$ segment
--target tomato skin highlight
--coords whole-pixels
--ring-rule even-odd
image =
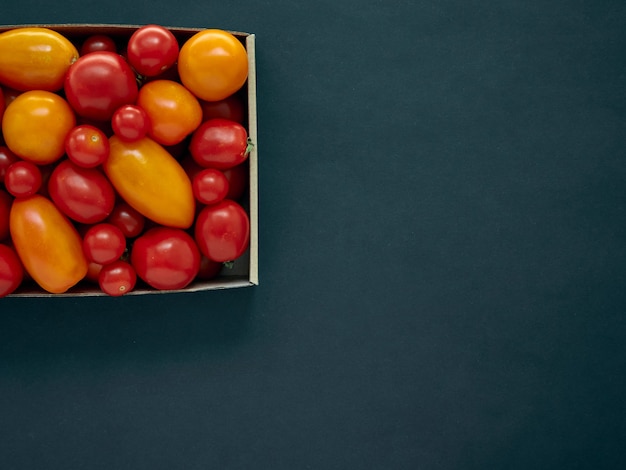
[[[40,287],[51,293],[64,293],[85,277],[88,268],[86,259],[83,253],[82,241],[76,229],[71,223],[50,200],[40,195],[34,195],[27,198],[16,199],[12,206],[10,214],[10,227],[11,237],[15,248],[27,272]]]
[[[132,207],[145,217],[161,225],[179,228],[188,228],[192,225],[195,214],[195,202],[191,182],[180,163],[159,144],[147,137],[131,142],[125,142],[113,135],[110,139],[110,154],[103,167],[109,179],[121,197]]]

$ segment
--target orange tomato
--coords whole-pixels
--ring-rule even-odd
[[[192,225],[195,214],[195,202],[191,183],[185,171],[175,158],[159,144],[148,137],[130,142],[126,142],[113,135],[110,139],[110,153],[103,165],[106,175],[122,198],[132,207],[150,220],[162,225],[179,228],[188,228]]]
[[[83,253],[81,238],[75,228],[50,200],[40,195],[34,195],[29,197],[15,199],[10,212],[10,230],[14,246],[27,272],[37,284],[50,293],[63,293],[83,279],[87,272],[87,261]]]
[[[37,164],[48,164],[57,161],[65,152],[65,138],[76,122],[75,116],[69,104],[60,96],[54,93],[41,90],[31,90],[19,95],[6,107],[2,121],[2,131],[7,147],[19,157]]]
[[[137,100],[137,105],[145,110],[150,119],[150,128],[149,135],[160,144],[168,146],[175,145],[181,142],[198,127],[202,120],[202,108],[197,98],[181,84],[170,80],[156,80],[147,83],[140,88]]]
[[[79,53],[73,44],[62,35],[48,28],[34,27],[23,27],[13,29],[0,34],[0,83],[21,91],[34,90],[58,91],[62,88],[66,72],[71,64],[78,59]]]
[[[198,32],[188,39],[180,49],[178,63],[179,76],[183,84],[200,99],[208,101],[218,101],[226,98],[240,89],[245,83],[248,73],[248,61],[246,49],[240,41],[231,33],[217,29],[209,29]]]

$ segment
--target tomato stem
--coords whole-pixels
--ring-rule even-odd
[[[247,141],[247,145],[245,150],[244,155],[248,155],[252,150],[254,148],[254,144],[252,140],[248,136]]]

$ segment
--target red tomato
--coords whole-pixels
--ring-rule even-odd
[[[192,186],[195,198],[202,204],[214,204],[224,199],[228,193],[228,181],[225,175],[219,170],[210,168],[206,168],[195,175],[192,181]]]
[[[145,217],[140,213],[125,202],[122,201],[117,203],[109,216],[106,220],[107,222],[116,226],[121,230],[125,237],[132,238],[139,236],[143,231],[145,224]]]
[[[222,171],[229,182],[229,191],[226,198],[237,201],[241,199],[245,193],[248,186],[249,172],[249,167],[248,162],[244,162],[244,163]]]
[[[0,241],[2,241],[9,236],[9,216],[12,203],[13,199],[10,194],[0,188]]]
[[[96,167],[104,162],[108,156],[110,148],[108,139],[104,132],[94,126],[86,124],[82,124],[73,128],[66,137],[65,144],[66,153],[70,160],[77,165],[86,168]]]
[[[242,163],[247,159],[249,152],[249,145],[247,131],[242,125],[234,121],[218,118],[204,122],[193,132],[189,148],[193,157],[200,166],[213,168],[224,169],[233,167]]]
[[[87,118],[97,120],[109,120],[116,109],[123,105],[135,103],[138,93],[138,88],[135,73],[122,56],[112,52],[104,51],[96,51],[81,57],[70,66],[65,78],[64,89],[67,100],[78,115]]]
[[[94,262],[88,261],[88,268],[86,276],[85,274],[85,279],[90,282],[98,284],[98,277],[103,265]]]
[[[203,121],[205,121],[216,118],[228,119],[244,125],[245,113],[243,101],[239,94],[234,94],[224,99],[212,102],[201,100],[200,102],[203,113]]]
[[[206,256],[202,255],[200,264],[200,268],[198,273],[197,278],[201,280],[210,280],[216,278],[224,265],[224,263],[214,261],[207,258]]]
[[[100,223],[91,226],[86,232],[83,238],[83,250],[88,261],[94,262],[102,265],[106,265],[120,259],[126,247],[126,240],[124,235],[120,229],[114,225],[107,223]]]
[[[96,35],[89,36],[83,43],[80,50],[80,55],[82,56],[92,52],[101,51],[117,52],[117,46],[114,40],[110,36],[99,34],[94,34]]]
[[[51,175],[48,184],[48,189],[51,197],[57,207],[68,217],[78,222],[86,224],[92,224],[103,221],[111,212],[115,204],[115,192],[111,184],[103,173],[96,168],[81,168],[68,160],[64,160],[56,166]]]
[[[16,197],[28,197],[38,192],[42,184],[42,175],[38,166],[31,162],[27,161],[18,161],[7,167],[4,182],[7,191]]]
[[[118,260],[105,266],[103,266],[99,273],[98,278],[99,288],[105,293],[111,296],[121,296],[133,290],[136,284],[137,278],[135,270],[130,263],[122,260]]]
[[[3,183],[7,167],[8,168],[12,164],[20,160],[8,147],[4,146],[0,146],[0,183]]]
[[[176,38],[168,29],[158,25],[151,24],[140,27],[132,34],[128,42],[127,49],[127,58],[131,66],[140,74],[146,76],[156,76],[173,66],[177,61],[179,50],[179,46]]]
[[[154,227],[136,239],[131,250],[131,263],[135,269],[138,276],[155,289],[164,290],[181,289],[187,286],[197,275],[200,265],[200,253],[193,239],[188,233],[181,229],[165,227]]]
[[[24,272],[22,264],[16,252],[10,247],[6,245],[0,244],[0,297],[3,297],[12,293],[20,286],[24,276]]]
[[[202,254],[212,260],[220,262],[232,261],[238,258],[245,252],[249,245],[250,225],[248,216],[244,209],[237,203],[231,200],[226,199],[217,204],[204,207],[197,216],[194,232],[195,239]]]
[[[118,108],[114,113],[111,121],[113,132],[122,140],[130,142],[138,140],[144,137],[149,133],[151,128],[149,116],[144,109],[139,106],[129,104]]]

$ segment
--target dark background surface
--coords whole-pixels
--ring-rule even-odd
[[[622,0],[520,1],[369,1],[116,2],[21,0],[3,4],[2,23],[104,22],[223,28],[257,33],[260,188],[260,286],[248,289],[167,296],[83,299],[3,299],[0,303],[0,469],[256,469],[613,469],[625,467],[626,267],[626,5]]]

